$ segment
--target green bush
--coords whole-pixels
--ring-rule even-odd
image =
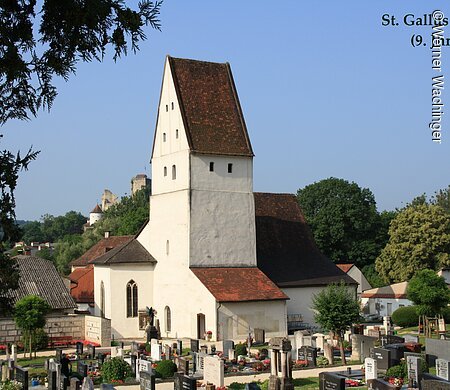
[[[407,367],[405,361],[400,361],[402,362],[398,365],[390,367],[387,371],[386,374],[387,377],[404,378],[408,377],[407,376]]]
[[[247,355],[247,349],[246,345],[242,343],[239,343],[235,345],[235,349],[236,357],[240,355]]]
[[[401,307],[394,311],[392,315],[392,320],[397,326],[404,327],[418,326],[419,316],[416,310],[416,306],[404,306],[406,307]]]
[[[0,390],[21,390],[22,386],[18,383],[7,380],[6,382],[2,383],[0,383]]]
[[[148,342],[145,347],[145,349],[147,353],[151,353],[151,346]]]
[[[318,356],[316,360],[316,363],[318,367],[323,367],[329,365],[329,360],[324,356]]]
[[[171,378],[177,370],[177,366],[170,360],[165,360],[158,362],[155,371],[160,374],[163,379],[166,378]]]
[[[449,307],[442,309],[441,315],[442,314],[446,323],[446,324],[450,323],[450,307]]]
[[[103,365],[101,370],[103,379],[107,383],[111,383],[112,381],[116,381],[120,380],[124,381],[126,377],[132,376],[132,371],[131,366],[119,357],[115,357],[106,361]]]

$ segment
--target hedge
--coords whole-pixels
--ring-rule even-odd
[[[406,307],[401,307],[394,311],[392,315],[392,320],[395,325],[402,327],[418,326],[419,316],[416,311],[416,306],[404,306]]]

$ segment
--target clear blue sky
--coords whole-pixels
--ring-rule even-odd
[[[21,173],[17,193],[17,219],[37,219],[44,213],[59,215],[73,209],[88,215],[106,187],[120,196],[130,192],[130,179],[137,173],[150,173],[149,161],[165,55],[230,63],[256,157],[254,161],[254,191],[295,192],[299,188],[331,176],[347,179],[372,190],[380,210],[396,208],[423,192],[431,193],[450,184],[450,72],[450,47],[443,47],[443,73],[448,79],[444,95],[446,112],[441,145],[434,144],[427,126],[431,119],[431,55],[429,48],[431,26],[405,27],[382,27],[381,16],[386,13],[396,16],[400,21],[406,13],[413,13],[417,18],[438,8],[450,17],[449,1],[330,1],[312,2],[288,1],[198,1],[166,0],[161,11],[162,32],[147,30],[148,38],[137,55],[130,55],[115,63],[109,58],[103,63],[80,64],[76,75],[67,82],[58,81],[59,95],[50,113],[41,113],[29,122],[10,122],[0,130],[5,136],[0,147],[24,151],[31,145],[42,152],[26,173]],[[427,47],[413,48],[410,43],[411,34],[423,34]],[[450,24],[444,34],[450,38]]]

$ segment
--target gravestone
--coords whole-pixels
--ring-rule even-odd
[[[381,346],[384,346],[388,344],[400,344],[405,343],[405,339],[402,337],[397,336],[393,335],[384,335],[380,337]]]
[[[182,340],[177,340],[176,345],[176,352],[178,356],[181,356],[182,354]]]
[[[436,359],[436,376],[445,380],[448,381],[450,380],[450,361],[443,359]]]
[[[358,334],[359,335],[352,335],[351,338],[352,352],[351,359],[353,360],[364,361],[364,357],[370,357],[370,352],[374,347],[376,339],[372,337]]]
[[[172,350],[170,346],[168,345],[164,345],[164,359],[166,360],[170,360],[172,354]]]
[[[229,358],[229,351],[230,349],[234,349],[234,344],[233,340],[224,340],[223,343],[223,355],[225,358]]]
[[[377,365],[378,369],[382,370],[386,370],[390,368],[391,366],[391,351],[387,349],[379,348],[374,348],[373,351],[373,358],[377,361]]]
[[[12,344],[11,349],[11,358],[15,363],[17,360],[17,346],[16,344]]]
[[[122,348],[118,348],[117,351],[117,357],[122,358],[123,360],[124,354],[124,349]]]
[[[160,344],[151,344],[151,357],[153,361],[161,361],[162,347]]]
[[[378,329],[368,329],[367,331],[367,335],[374,338],[379,339],[381,338],[381,331]]]
[[[83,354],[83,346],[84,346],[82,342],[77,342],[76,345],[76,354],[79,355]]]
[[[228,352],[228,359],[231,360],[235,360],[236,358],[235,349],[233,348],[231,349],[229,349]]]
[[[94,359],[95,357],[95,346],[91,344],[88,344],[87,347],[87,352],[88,354],[90,359]]]
[[[103,353],[98,353],[97,358],[98,363],[100,366],[104,364],[105,358],[105,354]]]
[[[49,370],[48,373],[48,390],[58,390],[59,388],[57,380],[57,374],[56,370]]]
[[[138,359],[137,362],[136,379],[139,380],[142,372],[153,374],[152,365],[151,367],[151,362],[143,359]]]
[[[214,384],[215,386],[222,387],[224,386],[224,361],[216,356],[206,356],[204,359],[203,376],[205,382]]]
[[[196,372],[201,373],[203,373],[204,365],[204,360],[206,356],[208,356],[207,354],[200,352],[198,353],[196,353],[194,357],[195,365]]]
[[[366,381],[369,380],[373,379],[377,379],[377,360],[376,360],[372,358],[365,358],[365,377]]]
[[[329,372],[322,372],[320,373],[319,374],[319,389],[322,390],[345,390],[345,377]]]
[[[69,379],[68,377],[62,374],[61,373],[60,382],[60,390],[67,390],[70,384]]]
[[[155,375],[152,373],[144,371],[140,373],[139,383],[140,381],[140,390],[155,390]]]
[[[113,346],[112,348],[111,346],[111,358],[112,358],[116,357],[118,352],[118,348],[117,346]]]
[[[199,352],[199,340],[195,339],[191,339],[190,342],[190,348],[192,352]]]
[[[307,346],[303,346],[297,351],[298,360],[302,360],[306,362],[308,367],[316,367],[317,353],[317,349],[312,347]]]
[[[184,374],[182,373],[175,372],[174,375],[174,390],[182,390],[183,386],[183,378]]]
[[[407,359],[408,381],[409,385],[413,388],[418,388],[421,382],[422,373],[421,366],[421,358],[413,356],[408,356]]]
[[[55,351],[55,361],[57,362],[61,362],[62,358],[63,352],[61,348],[56,348]]]
[[[450,382],[448,382],[437,380],[422,380],[422,385],[421,389],[424,390],[450,390]]]
[[[200,352],[206,354],[208,353],[208,349],[207,345],[203,345],[201,346],[200,347]]]
[[[430,365],[435,365],[435,360],[438,358],[444,359],[450,361],[450,340],[433,339],[427,338],[425,341],[425,351],[429,358],[428,363]]]
[[[131,365],[130,363],[132,370],[133,373],[136,377],[137,367],[137,356],[135,354],[131,354],[133,355],[130,355]]]
[[[404,335],[405,344],[406,343],[419,343],[419,336],[407,334],[408,335]]]
[[[189,375],[189,361],[186,359],[181,357],[177,357],[175,360],[175,363],[177,367],[177,372],[183,373],[187,375]]]
[[[17,365],[16,367],[15,365],[15,380],[20,383],[21,383],[22,387],[22,390],[28,390],[28,382],[29,380],[28,369],[22,367]]]
[[[333,347],[327,342],[325,342],[324,345],[324,357],[327,358],[328,361],[330,365],[333,365],[334,363]]]
[[[265,330],[263,329],[254,328],[254,343],[257,345],[265,344]]]
[[[88,376],[88,365],[81,361],[78,361],[77,369],[77,373],[84,378]]]
[[[78,378],[74,377],[70,378],[70,390],[80,390],[81,386],[81,382]]]
[[[182,378],[182,390],[197,390],[197,380],[193,377],[188,376],[184,375]]]
[[[132,354],[137,354],[139,349],[139,345],[136,341],[132,341],[131,343],[131,347],[130,352]]]
[[[369,380],[367,384],[369,385],[369,389],[374,390],[396,390],[400,389],[396,386],[388,382],[381,379],[372,379],[374,380]]]

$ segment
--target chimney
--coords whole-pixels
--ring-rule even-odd
[[[110,231],[105,231],[104,234],[104,238],[109,238],[110,236]]]

